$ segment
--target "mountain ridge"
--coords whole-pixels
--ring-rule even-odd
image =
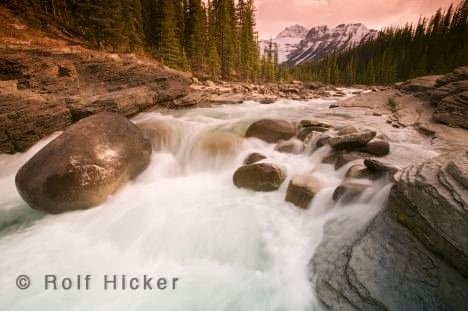
[[[292,67],[311,61],[320,59],[334,52],[345,49],[357,44],[363,40],[376,36],[379,31],[372,29],[368,29],[363,23],[351,23],[349,24],[341,24],[333,28],[327,25],[319,25],[308,29],[303,26],[297,24],[287,27],[283,30],[271,41],[278,46],[278,59],[279,63],[287,66]],[[270,40],[262,40],[260,43],[261,52],[264,53],[268,50]]]

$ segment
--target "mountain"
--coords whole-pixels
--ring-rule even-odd
[[[287,56],[299,47],[299,43],[305,38],[309,30],[301,25],[295,25],[286,28],[281,32],[272,40],[274,44],[278,45],[278,58],[280,64],[288,60]],[[262,40],[260,43],[260,47],[263,55],[268,48],[270,40]]]
[[[307,34],[294,50],[289,53],[286,60],[279,62],[291,67],[292,67],[308,61],[320,59],[336,51],[348,48],[360,42],[361,40],[376,36],[379,31],[367,29],[362,23],[357,23],[355,24],[343,24],[339,25],[335,28],[330,28],[327,26],[317,26],[309,30]]]

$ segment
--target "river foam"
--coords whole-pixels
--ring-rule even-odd
[[[386,202],[391,184],[382,180],[373,183],[356,204],[350,205],[335,204],[331,198],[333,191],[342,181],[346,170],[352,163],[337,171],[320,161],[330,152],[327,145],[310,155],[304,154],[295,155],[276,152],[273,146],[255,139],[245,140],[234,154],[208,154],[201,148],[204,137],[217,130],[241,135],[252,121],[261,117],[296,119],[324,114],[331,99],[305,102],[281,101],[270,106],[249,102],[242,105],[197,109],[166,114],[152,113],[141,114],[135,119],[136,123],[164,120],[174,125],[178,133],[176,150],[153,153],[152,162],[145,172],[132,181],[98,208],[57,215],[48,215],[32,210],[21,200],[14,186],[14,175],[21,165],[53,137],[40,142],[24,155],[0,156],[0,266],[1,310],[28,310],[32,308],[48,310],[250,310],[321,310],[314,293],[309,262],[322,237],[323,224],[333,216],[345,213],[361,213],[364,220],[380,210]],[[233,174],[250,152],[262,152],[272,162],[285,168],[289,180],[294,174],[311,173],[321,181],[323,189],[315,198],[308,210],[302,210],[284,201],[288,180],[276,192],[259,193],[237,188],[232,183]],[[179,278],[178,289],[171,291],[135,291],[127,290],[107,291],[98,283],[104,274],[150,275],[156,277]],[[92,274],[91,289],[87,291],[44,291],[43,277],[47,274],[56,274],[59,278],[81,274]],[[28,275],[32,281],[32,287],[23,292],[16,288],[15,279],[20,274]],[[420,151],[423,157],[432,155],[423,153],[417,146],[387,132],[393,137],[395,145]],[[331,116],[330,121],[345,123],[349,120]]]

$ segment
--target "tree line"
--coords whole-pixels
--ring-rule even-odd
[[[51,23],[57,24],[66,32],[80,37],[92,48],[102,49],[117,52],[132,52],[148,54],[170,67],[194,72],[198,76],[215,79],[252,81],[275,81],[279,76],[278,71],[277,52],[272,45],[261,56],[256,25],[254,0],[213,0],[205,2],[201,0],[117,0],[113,1],[101,0],[10,0],[10,5],[29,21],[37,26],[44,28]]]
[[[421,18],[416,25],[408,24],[404,26],[387,28],[379,32],[377,37],[363,41],[356,46],[340,52],[336,52],[320,60],[299,66],[291,70],[292,75],[298,80],[317,80],[327,83],[348,85],[353,84],[389,84],[420,76],[438,74],[444,74],[459,66],[468,65],[468,0],[464,0],[457,6],[452,5],[444,11],[440,8],[431,18]]]

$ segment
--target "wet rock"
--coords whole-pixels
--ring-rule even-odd
[[[281,141],[275,146],[275,150],[284,153],[300,154],[304,151],[305,147],[303,142],[297,139],[290,139],[292,140],[285,141]]]
[[[374,159],[365,159],[364,161],[364,165],[370,170],[377,173],[384,174],[388,174],[392,176],[396,174],[397,173],[399,169],[396,167],[378,160]]]
[[[364,218],[362,214],[335,219],[326,224],[324,230],[324,238],[318,248],[310,265],[316,284],[317,295],[324,305],[331,310],[457,310],[461,310],[468,297],[468,281],[423,245],[402,226],[393,219],[385,209],[377,215],[373,214]]]
[[[334,164],[336,161],[338,155],[337,153],[333,153],[329,155],[324,157],[321,162],[325,164]]]
[[[91,208],[102,203],[121,186],[139,174],[149,165],[151,153],[151,143],[145,139],[139,129],[128,120],[120,115],[112,113],[100,113],[83,120],[70,127],[62,134],[46,146],[30,159],[18,172],[16,176],[16,185],[19,193],[30,207],[50,213],[55,214],[71,211]]]
[[[329,107],[329,109],[333,109],[341,107],[340,106],[336,104],[331,104]]]
[[[357,183],[349,182],[344,182],[344,183],[337,187],[334,192],[332,197],[335,202],[336,202],[340,200],[342,204],[347,204],[352,202],[359,198],[359,196],[369,187],[366,185]]]
[[[369,156],[368,154],[360,152],[338,152],[337,154],[336,152],[335,163],[335,169],[337,170],[339,169],[350,162],[357,160],[368,158]]]
[[[255,191],[268,192],[274,191],[278,189],[285,180],[286,176],[282,169],[278,166],[273,164],[263,163],[257,163],[243,166],[236,170],[233,177],[233,181],[236,186],[240,188],[245,188],[250,189]]]
[[[295,126],[290,122],[282,120],[263,119],[255,122],[249,126],[244,137],[248,138],[252,137],[260,139],[265,141],[269,143],[275,143],[281,140],[288,140],[294,136],[295,136],[296,132]]]
[[[316,283],[318,297],[329,309],[392,310],[462,310],[468,298],[468,258],[467,253],[468,233],[467,204],[468,174],[467,149],[457,151],[405,168],[395,176],[395,185],[391,191],[388,207],[384,205],[373,213],[344,216],[333,220],[326,224],[324,231],[324,238],[318,248],[310,264]]]
[[[313,128],[306,128],[308,127],[300,129],[297,135],[297,138],[302,141],[304,141],[309,134],[313,132],[314,132]]]
[[[315,178],[311,176],[307,175],[300,175],[292,178],[288,186],[287,192],[285,200],[294,204],[295,205],[304,209],[307,209],[310,203],[315,196],[320,190],[320,182]]]
[[[353,126],[352,125],[348,125],[341,129],[337,132],[337,136],[342,136],[357,133],[359,133],[359,130]]]
[[[262,154],[258,153],[251,153],[253,154],[248,155],[244,161],[243,163],[244,165],[248,165],[256,163],[262,160],[268,158]]]
[[[375,173],[374,173],[365,166],[361,164],[357,164],[349,168],[345,175],[345,178],[354,178],[359,179],[364,178],[371,179],[375,177]]]
[[[390,152],[390,145],[388,141],[380,139],[373,139],[373,140],[363,147],[358,150],[361,152],[368,153],[373,155],[376,156],[384,156],[389,154]]]
[[[313,127],[323,128],[332,129],[333,127],[333,125],[323,122],[317,120],[309,119],[304,119],[299,122],[299,126],[302,128]]]
[[[335,150],[341,150],[358,148],[363,147],[369,143],[375,137],[377,133],[374,131],[366,131],[363,132],[334,137],[329,139],[329,143],[331,147]]]
[[[317,139],[315,143],[316,147],[319,148],[324,146],[328,144],[328,142],[331,137],[329,135],[323,134],[322,133]]]
[[[464,149],[440,156],[424,162],[420,164],[407,167],[395,175],[395,185],[390,194],[389,205],[391,210],[400,223],[404,225],[416,237],[433,252],[438,254],[464,276],[468,278],[468,149]]]

